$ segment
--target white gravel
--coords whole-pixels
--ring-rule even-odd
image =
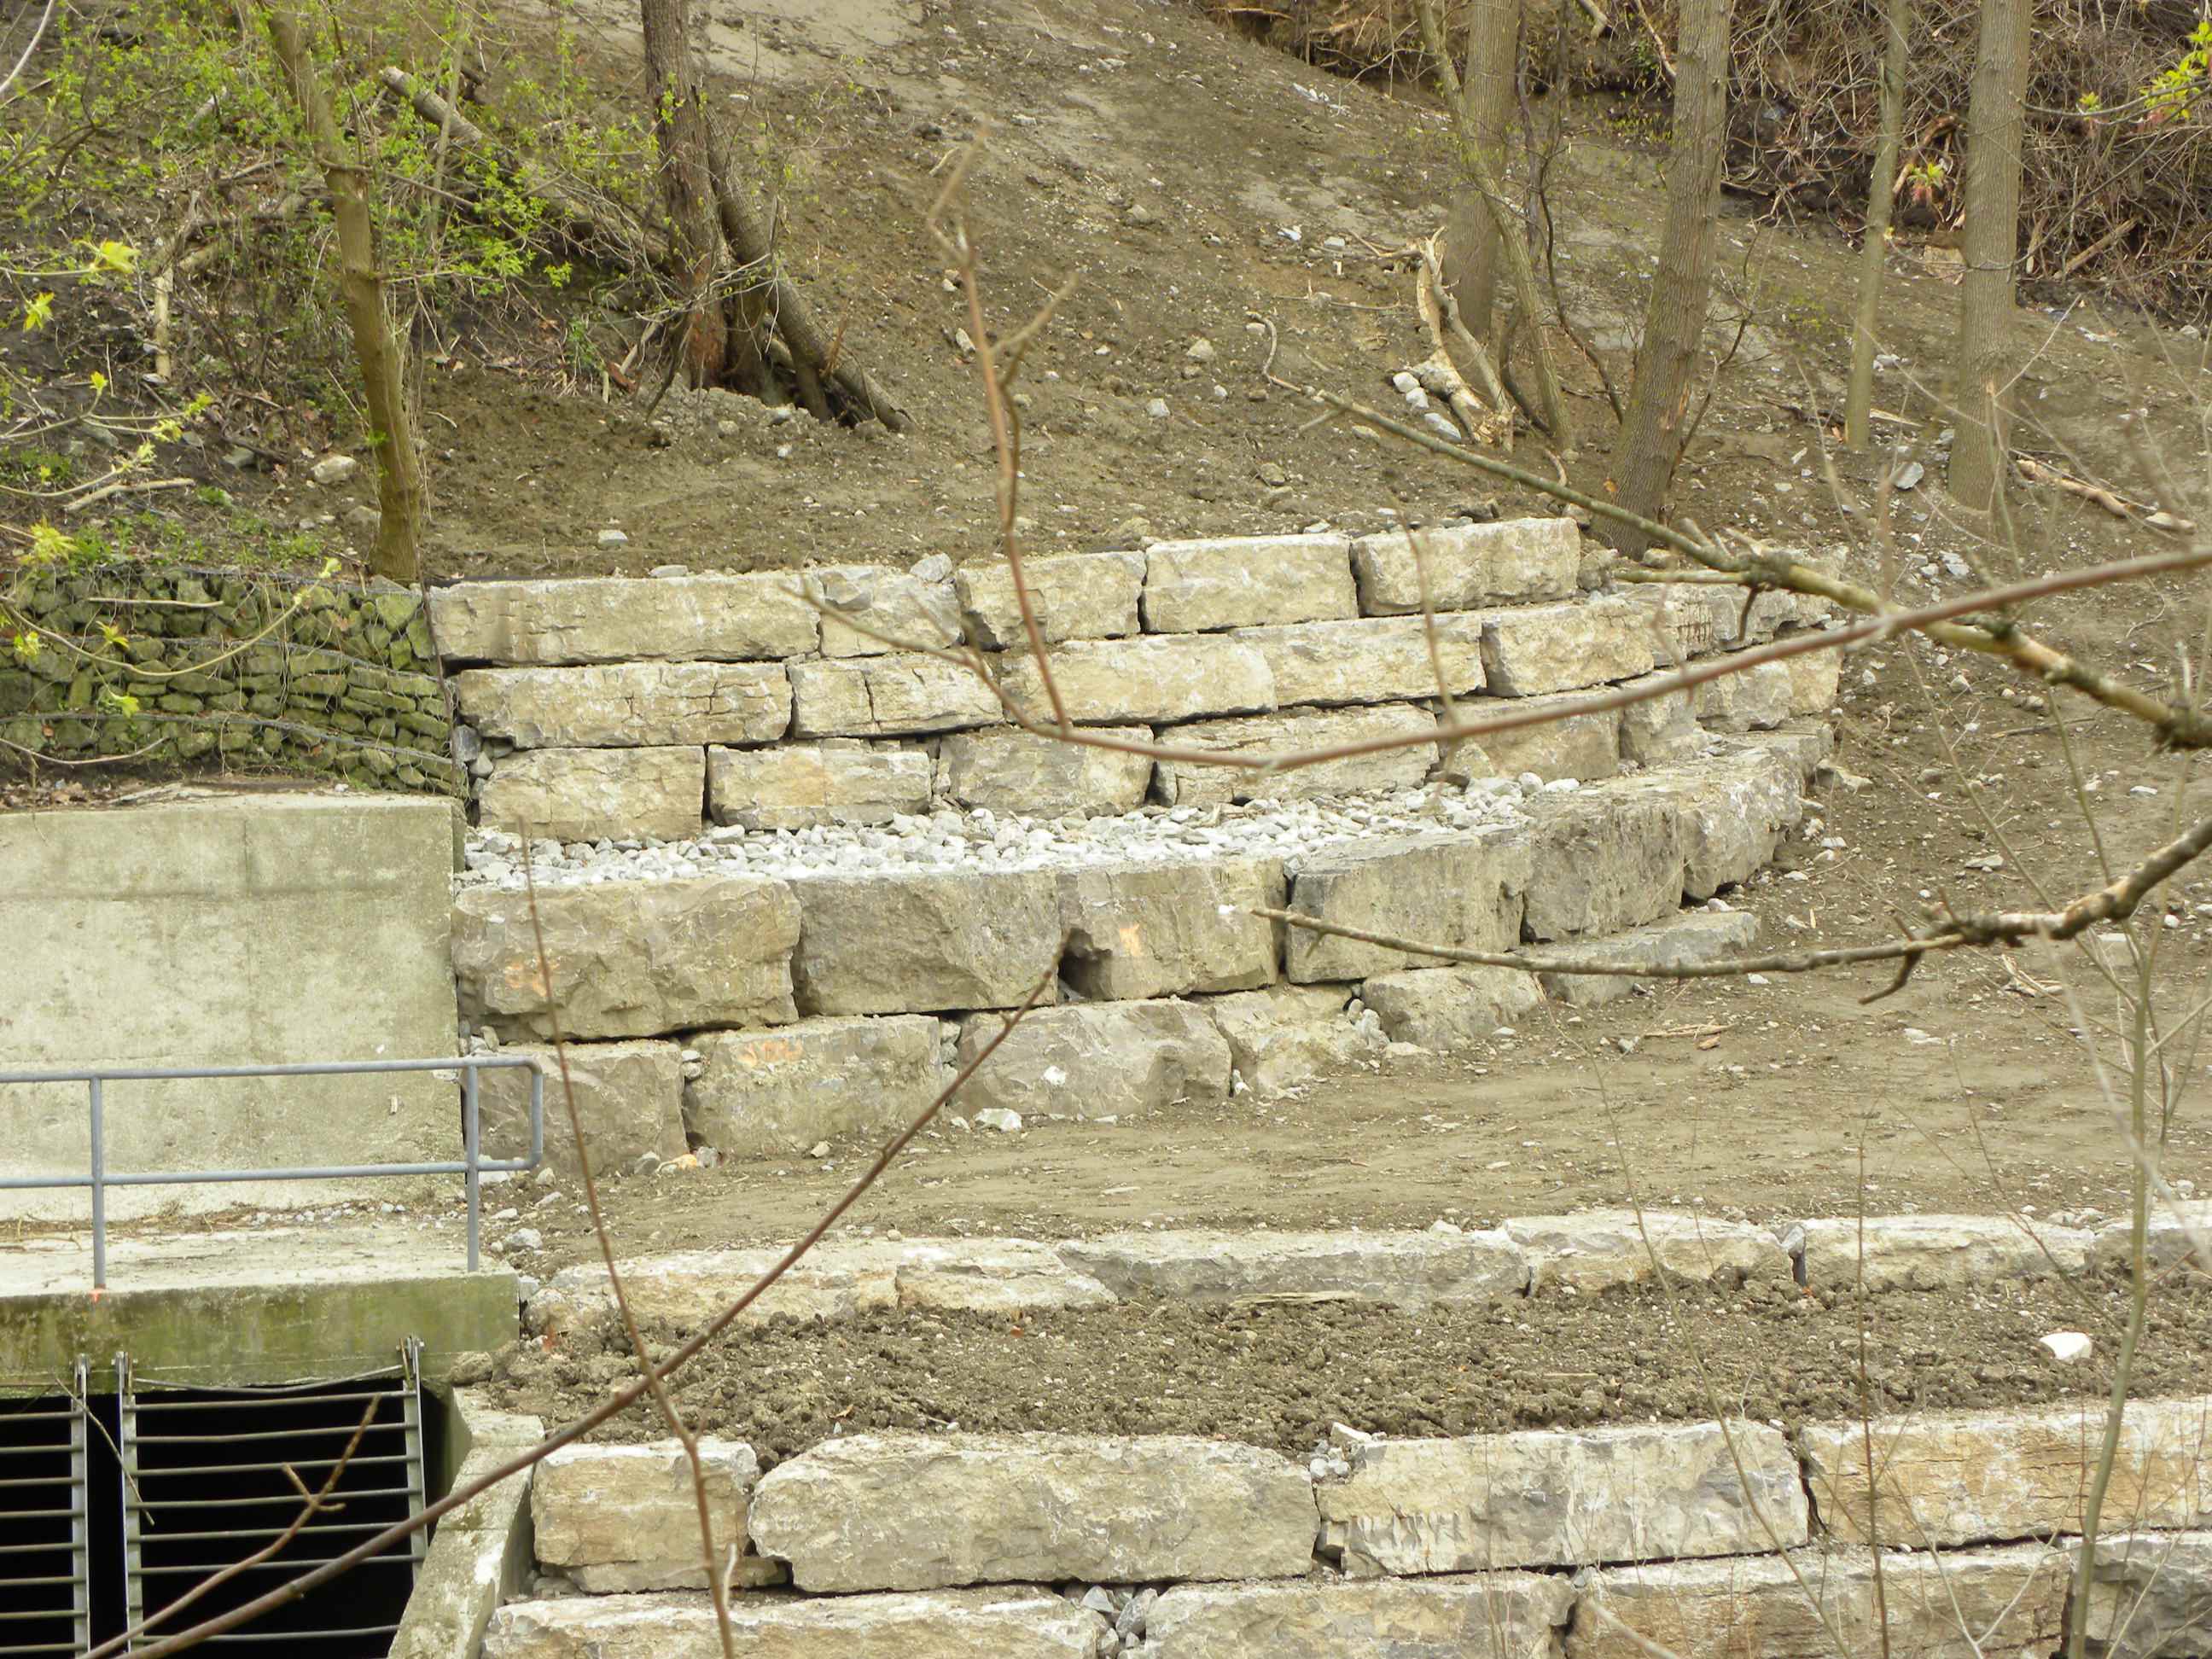
[[[876,825],[834,825],[769,832],[722,827],[690,842],[637,838],[566,843],[539,838],[527,850],[532,878],[543,886],[681,878],[720,872],[787,878],[912,870],[1030,870],[1091,865],[1185,862],[1244,855],[1296,858],[1335,844],[1381,836],[1445,836],[1520,821],[1527,793],[1573,789],[1572,780],[1541,785],[1531,773],[1521,780],[1481,779],[1465,790],[1442,784],[1389,794],[1316,801],[1146,810],[1125,815],[1049,819],[946,807],[926,816],[899,815]],[[525,849],[520,837],[479,829],[468,835],[465,871],[455,885],[520,890],[524,884]]]

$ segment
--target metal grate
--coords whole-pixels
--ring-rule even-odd
[[[82,1655],[90,1647],[87,1454],[86,1367],[79,1360],[71,1395],[0,1401],[0,1656]]]

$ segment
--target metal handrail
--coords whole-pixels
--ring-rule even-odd
[[[108,1187],[212,1184],[285,1180],[329,1180],[461,1173],[465,1176],[467,1209],[467,1271],[476,1273],[480,1267],[481,1175],[533,1170],[542,1163],[544,1146],[544,1073],[537,1059],[525,1055],[483,1054],[440,1060],[340,1061],[201,1067],[106,1067],[49,1072],[0,1073],[0,1085],[83,1083],[88,1086],[90,1170],[83,1176],[0,1176],[0,1190],[91,1188],[94,1291],[106,1290],[106,1191]],[[456,1071],[462,1074],[465,1156],[462,1161],[216,1170],[112,1173],[106,1169],[104,1086],[108,1083]],[[478,1073],[488,1068],[519,1068],[530,1072],[530,1149],[526,1159],[485,1160],[480,1156]]]

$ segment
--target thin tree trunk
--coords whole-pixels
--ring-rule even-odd
[[[1686,440],[1690,398],[1705,323],[1717,222],[1718,190],[1726,140],[1730,0],[1684,0],[1678,46],[1666,215],[1633,384],[1613,466],[1618,505],[1648,519],[1659,520]],[[1649,544],[1648,535],[1616,522],[1605,533],[1623,553],[1640,553]]]
[[[710,161],[711,134],[691,52],[688,0],[641,0],[642,33],[662,193],[671,228],[674,270],[688,313],[679,341],[690,384],[703,386],[719,380],[727,359],[726,323],[708,303],[720,253]]]
[[[265,13],[268,31],[288,84],[305,118],[316,159],[328,182],[339,252],[339,287],[364,385],[379,489],[380,524],[370,566],[379,574],[405,584],[416,582],[427,498],[416,438],[404,391],[404,361],[389,325],[377,262],[368,176],[347,149],[327,95],[316,76],[299,18],[288,8],[272,7]]]
[[[2005,443],[1998,392],[2009,375],[2004,347],[2014,308],[2014,264],[2017,246],[2029,40],[2024,0],[1984,0],[1968,117],[1963,187],[1966,219],[1962,243],[1965,266],[1954,379],[1956,435],[1949,471],[1950,492],[1962,510],[1979,514],[1994,510],[2003,486]]]
[[[1911,0],[1886,0],[1884,16],[1887,34],[1881,71],[1878,142],[1870,179],[1855,315],[1852,363],[1846,401],[1845,443],[1851,449],[1863,449],[1869,441],[1874,365],[1895,180],[1900,149],[1905,78],[1907,68]]]
[[[1506,171],[1519,46],[1520,0],[1470,0],[1467,29],[1467,63],[1457,118],[1502,179]],[[1482,196],[1471,181],[1462,181],[1454,191],[1446,222],[1440,257],[1446,286],[1456,303],[1462,322],[1476,339],[1493,344],[1492,316],[1499,250],[1498,234]]]

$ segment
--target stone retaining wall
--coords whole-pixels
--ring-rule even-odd
[[[75,759],[95,755],[257,770],[295,770],[335,775],[359,787],[453,793],[466,781],[451,756],[451,729],[421,595],[399,586],[313,581],[279,573],[125,564],[82,570],[20,572],[0,598],[0,635],[33,638],[33,648],[11,652],[0,672],[0,738],[34,754]]]

